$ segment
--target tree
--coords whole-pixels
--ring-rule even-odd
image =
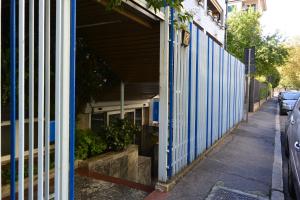
[[[290,50],[290,57],[287,63],[281,67],[280,68],[279,70],[282,77],[281,82],[280,80],[280,85],[285,88],[289,88],[300,89],[300,41],[299,43],[293,44]]]
[[[91,102],[92,99],[96,99],[103,94],[103,89],[111,87],[120,82],[119,77],[115,74],[106,61],[97,55],[92,51],[88,47],[83,38],[79,38],[77,41],[77,68],[76,75],[77,73],[76,80],[76,109],[77,113],[81,112],[85,107],[87,103]]]
[[[281,36],[277,33],[267,36],[263,36],[260,21],[261,14],[257,12],[252,9],[248,9],[250,10],[237,12],[232,13],[228,20],[228,34],[227,43],[228,51],[237,57],[242,60],[244,59],[244,50],[245,48],[254,46],[256,50],[256,69],[255,76],[264,76],[268,80],[272,80],[273,84],[271,85],[274,87],[278,85],[280,78],[278,71],[276,68],[284,64],[287,60],[289,53],[288,49],[284,44]]]

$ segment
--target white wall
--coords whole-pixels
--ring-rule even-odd
[[[198,24],[203,28],[204,28],[204,31],[209,33],[214,36],[217,40],[223,44],[224,44],[224,40],[225,30],[220,28],[212,19],[208,14],[207,16],[207,0],[203,0],[203,6],[198,4],[198,0],[185,0],[183,3],[184,8],[188,11],[193,13],[194,15],[194,21]],[[225,21],[226,5],[225,0],[218,0],[219,5],[222,7],[223,11],[223,16],[220,18],[223,18],[223,24],[221,25],[224,25]]]

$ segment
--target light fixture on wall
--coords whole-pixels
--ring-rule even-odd
[[[189,46],[190,42],[190,32],[189,32],[186,30],[182,30],[182,45],[185,47]]]

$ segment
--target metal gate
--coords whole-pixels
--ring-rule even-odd
[[[244,65],[238,59],[231,55],[205,33],[195,23],[190,23],[189,30],[191,37],[190,45],[187,47],[182,46],[182,38],[181,30],[174,29],[174,21],[176,14],[173,9],[165,8],[165,15],[166,22],[161,22],[161,38],[168,38],[169,46],[161,42],[161,73],[165,76],[161,76],[160,84],[161,88],[160,93],[160,132],[159,143],[160,147],[159,158],[159,180],[164,182],[178,173],[185,167],[213,145],[218,140],[242,120],[243,114],[244,88]],[[168,58],[168,62],[162,62]],[[168,72],[168,78],[165,77]]]
[[[54,198],[58,200],[67,199],[74,199],[74,140],[75,118],[75,51],[76,29],[76,0],[58,0],[54,1],[46,0],[12,0],[4,2],[0,0],[0,39],[3,33],[2,27],[4,18],[1,12],[4,6],[10,9],[10,28],[3,31],[9,31],[10,43],[9,51],[10,63],[10,179],[10,199],[15,199],[17,193],[18,199],[49,199]],[[55,142],[54,185],[50,175],[50,131],[51,109],[56,115],[52,117],[55,123]],[[34,127],[36,111],[38,128],[37,161],[35,160]],[[25,142],[28,142],[28,172],[25,168]],[[28,108],[28,119],[29,129],[25,131],[25,108]],[[55,84],[51,84],[50,76],[51,72],[55,72]],[[24,196],[26,180],[28,184],[28,196]],[[35,92],[35,83],[37,79],[39,89]],[[3,48],[0,40],[0,61]],[[25,141],[25,133],[29,134],[29,141]],[[28,83],[25,82],[25,77],[28,70]],[[51,102],[51,96],[55,95],[55,102]],[[50,195],[50,188],[54,188],[54,193]],[[25,181],[25,173],[29,175]],[[38,100],[34,101],[36,93]],[[1,38],[6,41],[9,38]],[[37,169],[37,175],[33,172]],[[0,200],[2,195],[0,189]],[[15,136],[18,130],[18,137]],[[37,183],[34,181],[37,176]],[[50,8],[55,8],[54,12]],[[55,16],[50,15],[55,12]],[[28,54],[28,64],[26,58]]]

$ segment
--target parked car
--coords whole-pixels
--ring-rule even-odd
[[[297,197],[297,199],[300,199],[300,145],[300,100],[298,100],[295,105],[294,108],[289,114],[287,122],[286,137],[286,153],[289,160],[288,167],[288,183],[290,194]]]
[[[299,98],[300,97],[300,93],[298,92],[286,92],[282,94],[282,98],[280,102],[280,115],[287,114],[287,112],[293,110],[294,107],[296,102]]]

